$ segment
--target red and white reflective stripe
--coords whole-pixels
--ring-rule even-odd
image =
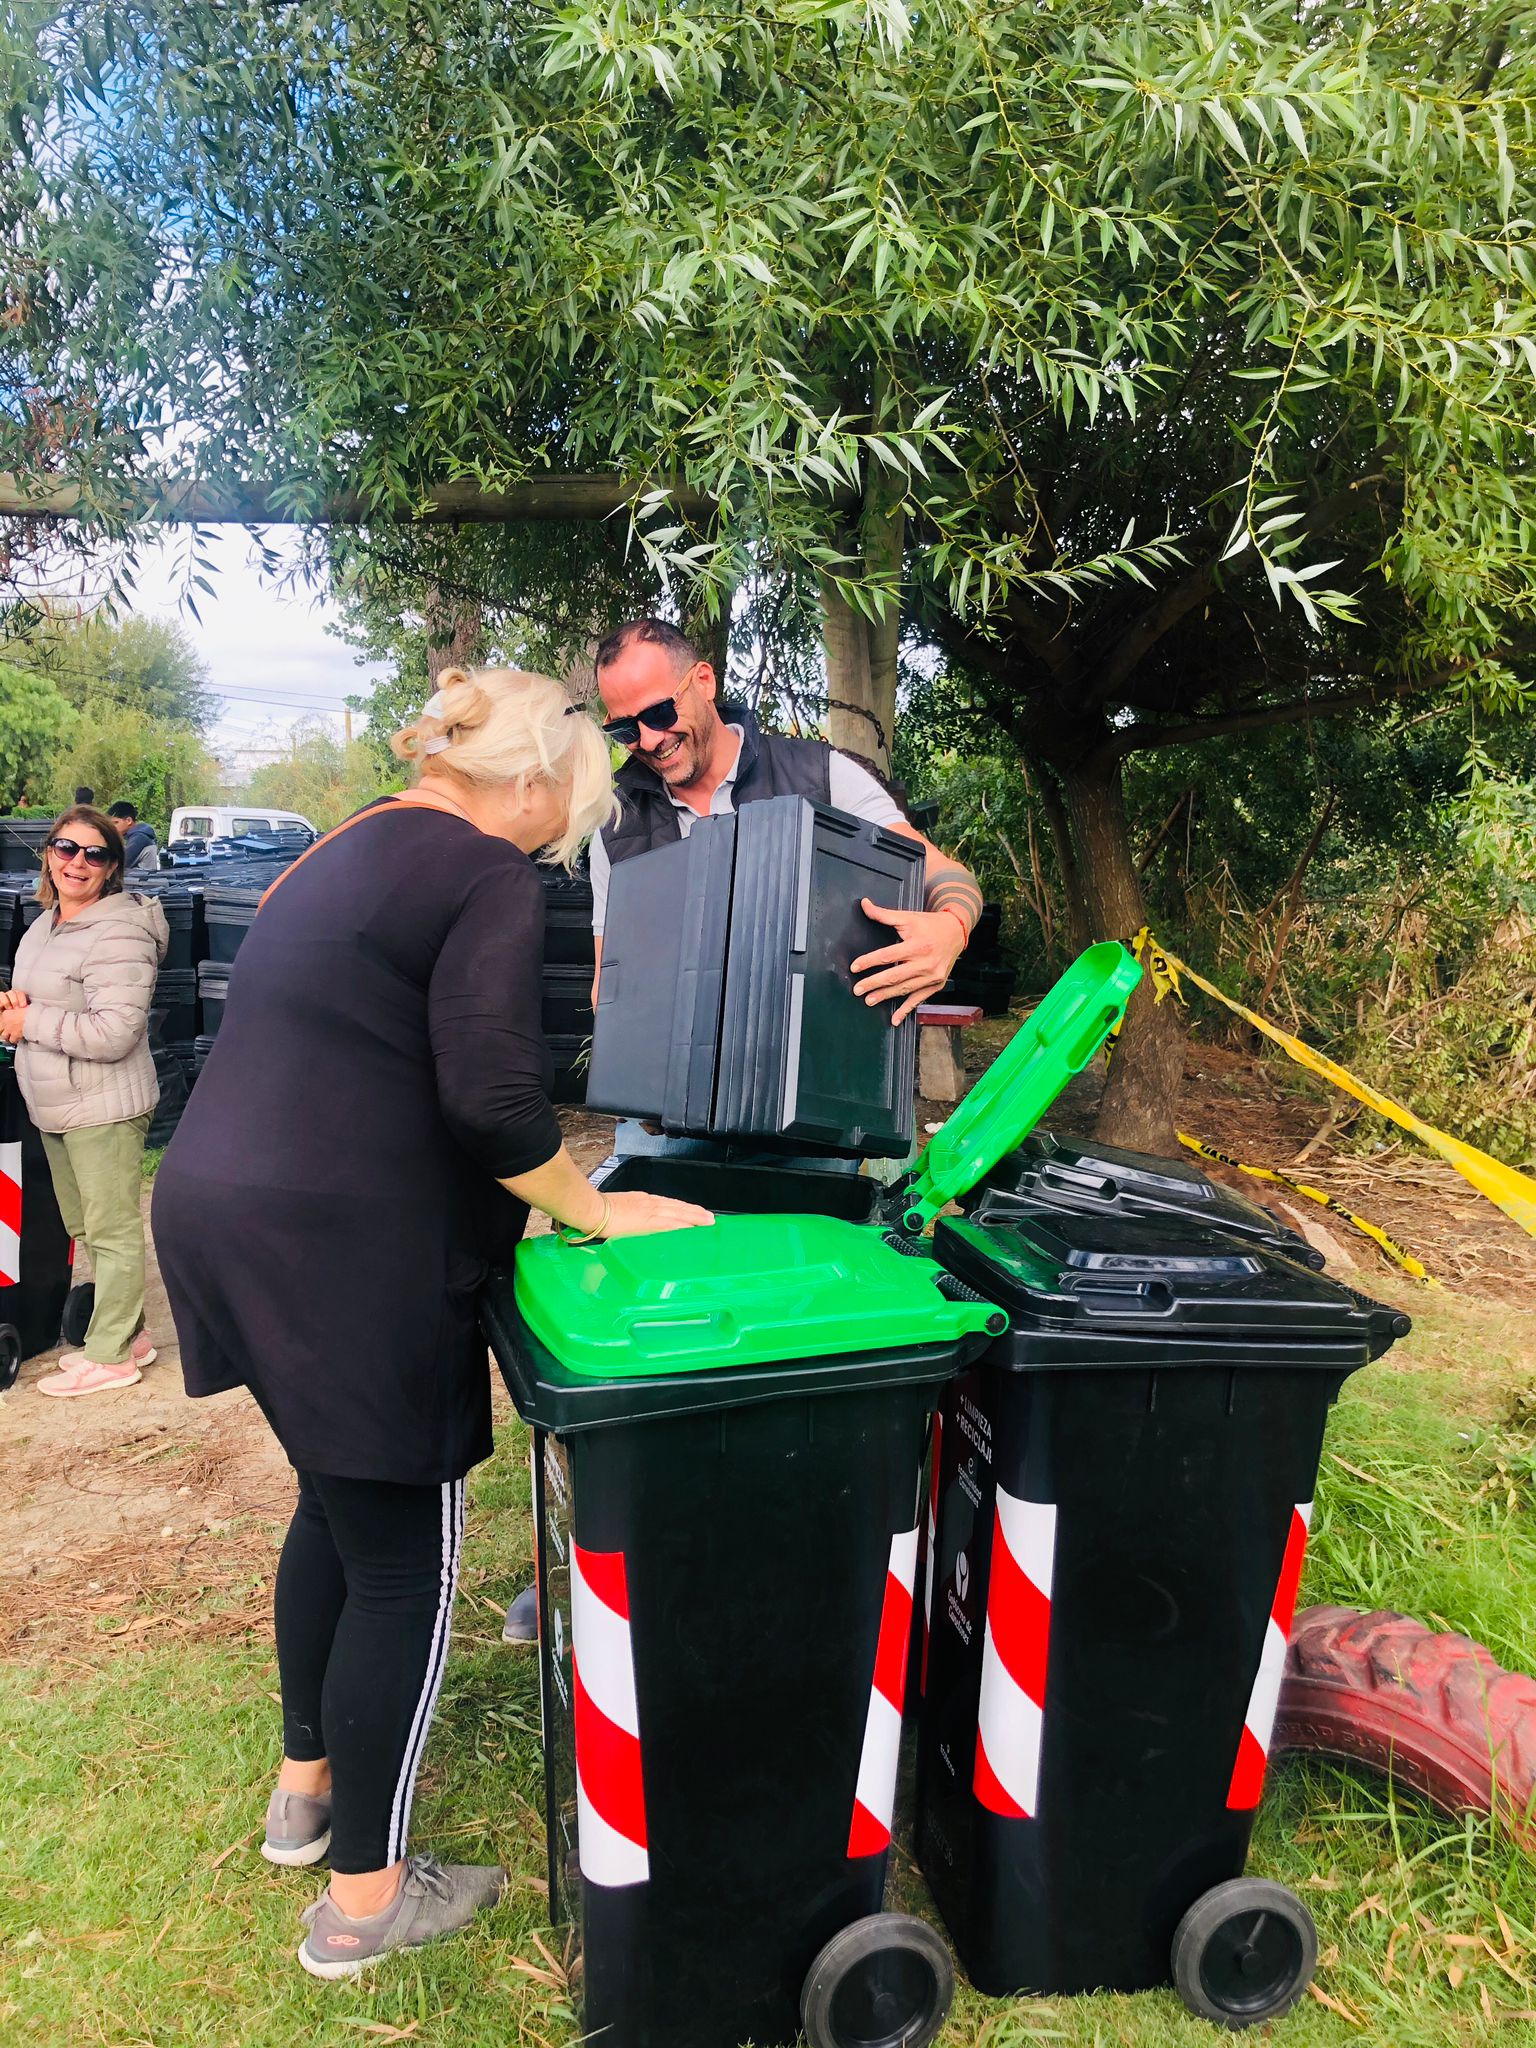
[[[973,1788],[979,1803],[993,1813],[1012,1819],[1033,1818],[1037,1812],[1057,1513],[1055,1506],[1016,1498],[998,1486],[989,1578]]]
[[[870,1700],[856,1786],[847,1854],[850,1858],[883,1853],[890,1846],[912,1611],[918,1531],[915,1527],[892,1538],[884,1592]]]
[[[22,1144],[18,1140],[0,1144],[0,1287],[19,1284],[21,1276],[20,1241],[22,1214]]]
[[[1296,1607],[1313,1502],[1297,1503],[1292,1513],[1282,1566],[1269,1617],[1227,1799],[1228,1810],[1252,1810],[1259,1805],[1283,1675],[1288,1638]]]
[[[930,1481],[926,1523],[924,1604],[919,1677],[919,1693],[926,1697],[926,1689],[936,1565],[938,1510],[940,1490],[942,1438],[942,1417],[936,1412],[933,1419]]]
[[[596,1884],[616,1888],[648,1881],[649,1865],[634,1666],[623,1552],[596,1552],[571,1544],[572,1647],[579,1862],[584,1878]]]

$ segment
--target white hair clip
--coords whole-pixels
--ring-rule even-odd
[[[444,709],[444,697],[442,691],[438,691],[425,703],[419,715],[423,717],[441,717]]]
[[[423,750],[424,754],[430,756],[446,751],[451,744],[449,738],[445,735],[435,737],[428,741]]]

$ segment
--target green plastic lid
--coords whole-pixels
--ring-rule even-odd
[[[720,1216],[713,1225],[576,1247],[549,1236],[523,1241],[516,1254],[516,1304],[533,1333],[569,1372],[611,1379],[789,1361],[931,1343],[944,1346],[1002,1320],[996,1308],[981,1300],[951,1300],[938,1290],[943,1272],[933,1260],[897,1252],[869,1227],[815,1214]]]
[[[927,1145],[908,1194],[904,1220],[907,1229],[919,1233],[951,1201],[970,1190],[1032,1130],[1068,1083],[1098,1051],[1122,1015],[1143,971],[1125,946],[1106,941],[1088,948],[1054,984],[1008,1045]]]

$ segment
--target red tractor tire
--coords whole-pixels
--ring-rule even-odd
[[[1403,1614],[1320,1605],[1297,1615],[1287,1654],[1273,1748],[1327,1755],[1373,1766],[1447,1813],[1494,1812],[1520,1846],[1536,1852],[1536,1679],[1502,1669],[1487,1649],[1460,1635],[1436,1632]]]

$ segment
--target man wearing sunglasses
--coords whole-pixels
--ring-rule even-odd
[[[763,733],[743,706],[718,706],[716,672],[681,632],[663,621],[648,617],[622,626],[596,650],[597,682],[607,716],[604,731],[630,754],[615,780],[624,813],[591,843],[591,864],[598,973],[611,864],[686,837],[697,818],[732,812],[744,802],[787,794],[806,796],[918,840],[925,849],[926,906],[917,912],[894,911],[865,900],[862,907],[872,920],[893,928],[893,940],[853,960],[854,990],[871,1005],[889,1001],[894,1025],[944,986],[981,912],[981,891],[969,872],[914,830],[888,792],[867,768],[823,742]]]

